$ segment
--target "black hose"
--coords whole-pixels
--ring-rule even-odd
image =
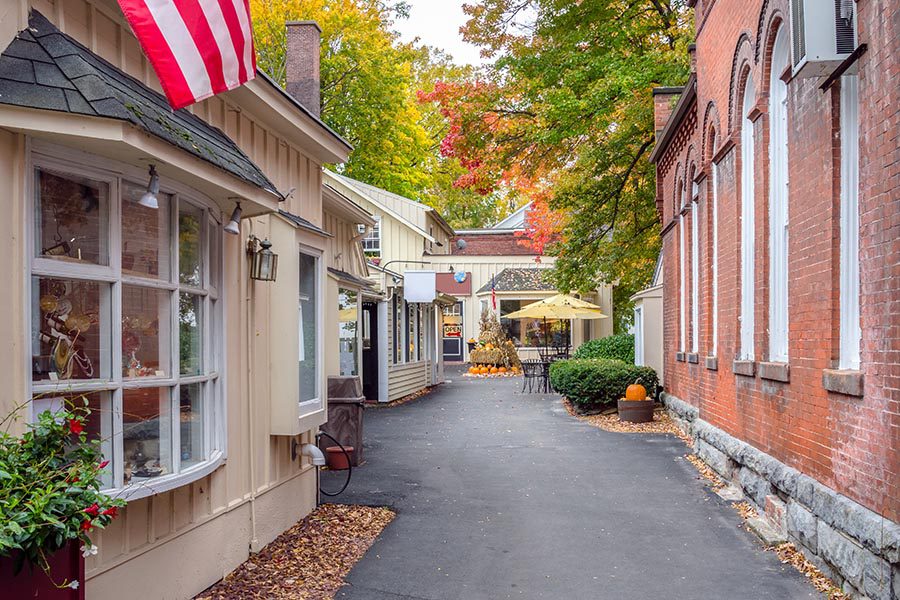
[[[347,459],[348,468],[347,471],[347,477],[343,487],[338,492],[334,493],[327,492],[321,488],[321,485],[318,486],[318,491],[322,494],[329,497],[336,497],[343,493],[349,485],[352,475],[352,466],[350,454],[340,442],[332,436],[324,431],[320,431],[317,435],[317,439],[323,435],[327,437],[337,444]],[[319,469],[317,469],[317,480],[319,473]]]

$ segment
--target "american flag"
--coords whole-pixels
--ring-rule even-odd
[[[491,297],[493,310],[497,310],[497,300],[495,286],[495,278],[492,274],[491,281]]]
[[[214,95],[240,86],[255,77],[256,65],[248,0],[118,0],[124,14],[154,69],[171,106],[178,109]]]

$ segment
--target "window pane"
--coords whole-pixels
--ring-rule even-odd
[[[358,374],[358,319],[357,292],[351,290],[339,289],[339,326],[340,362],[341,376],[354,376]]]
[[[129,378],[140,377],[165,377],[171,374],[170,342],[172,293],[168,291],[136,286],[124,285],[122,289],[122,360],[123,377]]]
[[[122,254],[121,259],[123,273],[169,280],[170,274],[170,218],[171,195],[158,193],[158,208],[152,208],[139,204],[140,200],[146,191],[146,187],[128,182],[122,182]]]
[[[209,282],[211,286],[217,288],[221,287],[222,281],[221,273],[222,269],[222,247],[224,234],[221,227],[213,220],[209,219],[210,245],[210,269]]]
[[[407,325],[407,361],[410,362],[417,360],[416,355],[416,322],[417,316],[416,305],[411,303],[407,303],[407,317],[406,321]]]
[[[299,361],[300,397],[301,402],[319,398],[319,382],[317,366],[317,316],[318,258],[300,253],[300,257],[299,324],[300,322],[299,343],[300,356]]]
[[[112,460],[112,414],[108,392],[95,392],[86,394],[57,394],[35,395],[33,399],[32,411],[35,418],[44,411],[57,412],[65,408],[81,410],[86,409],[90,411],[86,419],[85,431],[89,441],[99,440],[103,460]],[[111,462],[101,474],[101,484],[103,488],[111,488],[113,484],[112,474],[113,470]]]
[[[179,416],[180,438],[180,454],[182,470],[205,460],[203,426],[203,409],[202,394],[203,388],[200,383],[181,385],[180,390],[180,407]]]
[[[183,292],[179,294],[179,340],[180,374],[185,375],[197,375],[201,373],[202,365],[202,347],[201,343],[202,337],[202,317],[201,312],[202,298],[194,294]]]
[[[516,346],[531,347],[542,347],[547,346],[560,348],[571,346],[571,328],[568,321],[564,321],[553,319],[507,319],[502,316],[521,309],[535,302],[535,300],[500,300],[501,326],[507,335]]]
[[[34,277],[32,299],[32,375],[34,380],[48,380],[95,379],[109,377],[110,352],[109,289],[107,285],[94,282]]]
[[[201,233],[202,211],[186,203],[182,203],[179,213],[179,281],[184,284],[198,287],[202,286],[202,263],[203,259]]]
[[[170,388],[142,388],[140,389],[127,389],[123,391],[123,433],[124,479],[125,484],[134,483],[172,473],[171,448]]]
[[[35,251],[37,256],[61,260],[102,265],[109,265],[108,238],[108,203],[109,190],[107,184],[72,175],[55,173],[42,169],[36,169],[35,176]]]

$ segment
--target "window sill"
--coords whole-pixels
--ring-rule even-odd
[[[220,451],[215,453],[211,459],[193,467],[177,475],[173,475],[135,482],[122,488],[110,490],[104,490],[105,494],[128,501],[136,500],[161,493],[187,485],[205,477],[216,470],[225,463],[225,454]]]
[[[749,377],[755,377],[756,373],[756,362],[751,360],[735,360],[733,362],[732,369],[734,374]]]
[[[822,384],[824,388],[829,391],[840,394],[857,397],[862,397],[864,394],[864,376],[862,372],[857,370],[848,370],[826,369],[823,372]]]
[[[681,352],[677,352],[675,356],[675,360],[679,362],[685,362],[685,353]]]
[[[712,370],[714,371],[718,370],[718,361],[717,357],[713,356],[707,356],[705,359],[705,365],[708,370]]]
[[[689,353],[687,356],[687,362],[691,364],[699,364],[699,355],[696,353]]]
[[[320,408],[312,412],[308,412],[301,415],[298,420],[297,431],[302,434],[307,431],[313,431],[318,429],[318,427],[327,422],[327,416],[325,408]]]
[[[790,368],[788,363],[780,362],[761,362],[759,365],[759,378],[786,383],[790,382]]]

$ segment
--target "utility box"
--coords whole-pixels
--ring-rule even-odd
[[[363,461],[363,419],[365,398],[363,394],[361,380],[356,376],[329,376],[327,390],[328,396],[328,422],[321,426],[321,430],[335,438],[344,447],[352,446],[354,450],[351,454],[351,464],[358,467]],[[322,450],[336,444],[326,436],[321,436],[319,444]]]

